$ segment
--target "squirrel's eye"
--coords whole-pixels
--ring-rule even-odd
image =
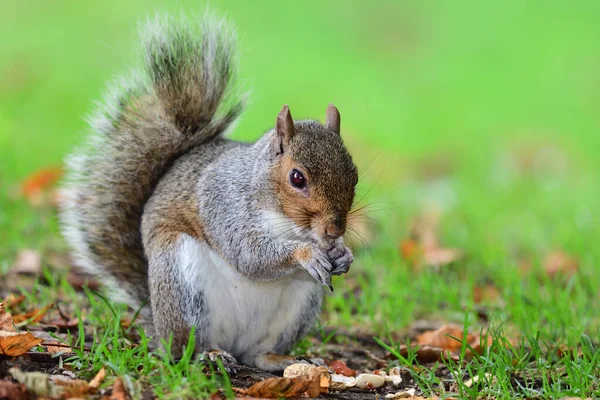
[[[306,186],[306,180],[303,174],[298,170],[297,169],[293,169],[290,174],[290,181],[293,187],[294,187],[298,189],[304,189]]]

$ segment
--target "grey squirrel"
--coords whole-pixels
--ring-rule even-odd
[[[122,78],[90,121],[92,130],[82,146],[69,157],[67,181],[63,188],[60,215],[63,234],[73,251],[76,264],[98,277],[110,292],[112,299],[140,309],[149,336],[167,341],[172,337],[171,350],[176,358],[187,345],[191,328],[195,326],[196,352],[219,350],[230,354],[242,363],[268,370],[281,370],[295,359],[284,354],[313,326],[320,313],[324,286],[331,286],[331,276],[346,273],[354,257],[342,240],[358,179],[356,167],[340,136],[340,114],[332,104],[327,107],[325,125],[312,120],[294,121],[287,105],[278,113],[274,127],[252,144],[225,139],[224,134],[242,111],[242,102],[231,89],[235,75],[233,34],[229,26],[207,15],[195,23],[189,19],[155,18],[141,32],[145,53],[145,72]]]

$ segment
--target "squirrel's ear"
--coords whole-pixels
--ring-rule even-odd
[[[325,125],[326,129],[330,130],[340,135],[340,114],[337,108],[333,104],[329,104],[326,111],[326,120]]]
[[[294,124],[288,105],[284,105],[282,109],[279,113],[277,117],[276,124],[276,136],[277,138],[276,155],[279,155],[285,151],[292,137],[294,136],[295,132]]]

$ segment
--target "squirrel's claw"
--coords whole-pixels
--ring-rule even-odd
[[[321,250],[313,251],[313,258],[307,261],[301,263],[304,269],[316,280],[323,285],[330,287],[331,285],[331,271],[333,268],[326,255]]]
[[[333,275],[340,275],[348,272],[351,264],[354,260],[353,254],[349,248],[343,245],[343,243],[338,243],[335,247],[328,251],[328,256],[330,261],[333,266],[331,273]]]

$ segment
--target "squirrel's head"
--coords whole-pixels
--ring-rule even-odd
[[[270,146],[274,162],[272,172],[272,176],[282,212],[299,226],[309,230],[322,240],[332,241],[345,234],[348,214],[353,204],[355,189],[358,179],[357,169],[340,136],[340,114],[335,106],[328,105],[325,125],[312,121],[293,121],[289,108],[286,104],[278,115]]]

